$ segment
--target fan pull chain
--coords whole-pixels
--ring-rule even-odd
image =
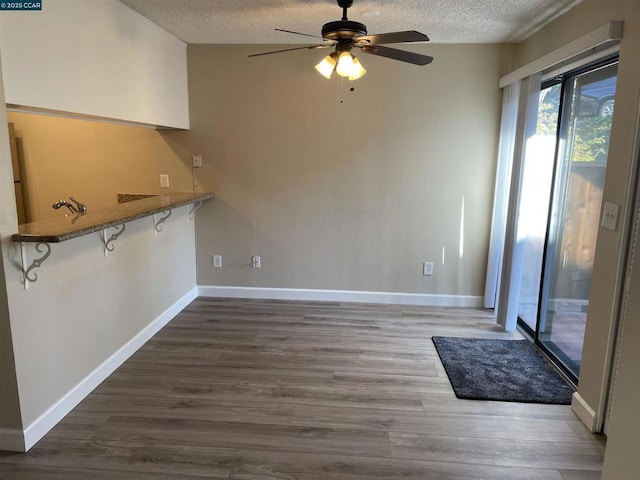
[[[344,77],[341,77],[341,82],[340,101],[341,105],[344,101],[344,93],[345,89],[344,84]],[[349,90],[350,92],[354,92],[355,91],[355,87],[351,87]]]

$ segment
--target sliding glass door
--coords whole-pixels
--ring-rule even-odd
[[[600,216],[616,85],[617,63],[613,62],[569,74],[544,84],[541,91],[536,135],[527,141],[520,192],[520,205],[517,226],[517,243],[513,256],[522,255],[518,311],[519,323],[534,336],[537,343],[545,350],[577,381],[579,375],[594,256]]]
[[[546,253],[544,274],[538,324],[538,340],[577,378],[579,374],[595,250],[600,216],[616,84],[617,63],[569,78],[564,82],[565,100],[560,129],[560,136],[553,201]]]
[[[544,251],[550,204],[550,199],[553,176],[561,93],[561,84],[557,83],[545,87],[541,90],[538,109],[538,116],[535,135],[528,139],[525,148],[517,225],[516,243],[513,254],[519,257],[517,264],[522,266],[520,280],[518,307],[518,317],[531,333],[535,332],[538,313],[538,306],[542,273]]]

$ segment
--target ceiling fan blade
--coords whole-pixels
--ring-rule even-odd
[[[275,30],[281,32],[289,33],[299,35],[316,38],[322,39],[323,37],[316,35],[308,34],[299,32],[276,28]]]
[[[417,31],[412,30],[410,31],[392,32],[388,33],[376,34],[357,37],[354,40],[355,43],[366,42],[370,44],[386,44],[410,42],[417,42],[430,41],[427,35]]]
[[[248,57],[254,57],[279,53],[297,50],[307,49],[311,49],[328,48],[334,45],[328,44],[321,44],[319,45],[315,45],[299,47],[284,49],[280,50],[254,54],[248,55]]]
[[[376,45],[367,45],[360,48],[363,52],[384,57],[409,63],[417,65],[427,65],[433,61],[433,57],[402,50]]]

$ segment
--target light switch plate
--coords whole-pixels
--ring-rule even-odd
[[[601,224],[602,227],[614,231],[617,229],[617,225],[619,209],[619,205],[614,203],[608,202],[604,202],[603,214]]]

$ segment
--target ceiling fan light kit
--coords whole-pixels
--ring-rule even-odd
[[[353,57],[353,61],[351,70],[348,77],[350,81],[356,80],[360,78],[366,73],[366,69],[362,66],[357,58]]]
[[[322,61],[315,66],[315,69],[322,75],[326,78],[330,79],[334,70],[335,70],[337,64],[336,60],[337,54],[334,52],[329,55],[325,57]]]
[[[366,69],[361,64],[358,59],[349,52],[342,52],[338,57],[336,51],[327,56],[319,63],[314,67],[318,72],[326,78],[330,79],[334,71],[341,77],[345,77],[352,81],[360,78],[366,73]],[[336,57],[339,59],[336,61]]]
[[[330,79],[334,71],[340,76],[353,80],[357,80],[365,74],[366,70],[351,52],[353,48],[358,48],[364,53],[380,56],[420,66],[429,64],[433,61],[433,57],[388,47],[381,46],[383,44],[430,41],[427,35],[413,30],[372,35],[368,35],[366,25],[347,19],[347,10],[352,6],[354,0],[337,0],[338,5],[343,9],[342,20],[326,23],[322,28],[322,37],[293,31],[277,29],[276,30],[294,34],[322,38],[323,44],[292,48],[282,50],[248,55],[252,57],[303,49],[313,49],[335,47],[335,50],[314,67],[325,78]]]

